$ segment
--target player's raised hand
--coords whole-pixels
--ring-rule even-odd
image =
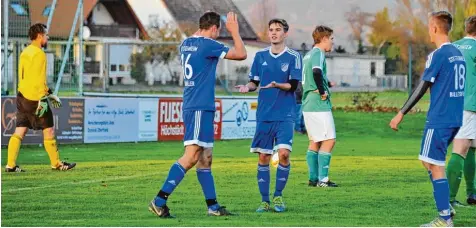
[[[245,85],[238,85],[234,87],[238,89],[240,93],[248,93],[249,91],[249,87]]]
[[[264,89],[271,88],[276,88],[277,87],[277,83],[274,81],[273,81],[267,85],[263,87],[260,88]]]
[[[239,32],[239,26],[237,18],[237,15],[233,12],[229,12],[227,15],[226,27],[230,34],[238,34]]]
[[[398,114],[391,120],[389,125],[394,131],[398,131],[398,127],[399,123],[403,120],[404,115],[400,112],[398,112]]]

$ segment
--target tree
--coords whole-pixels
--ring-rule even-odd
[[[350,35],[351,40],[356,41],[358,46],[358,48],[357,53],[361,54],[365,54],[365,49],[363,44],[364,42],[363,33],[364,35],[364,29],[369,23],[369,19],[370,19],[372,15],[368,13],[361,11],[360,7],[354,5],[349,12],[346,13],[345,16],[351,28],[351,37]]]
[[[139,82],[143,82],[145,78],[146,74],[145,64],[148,62],[151,63],[161,63],[165,65],[170,75],[175,75],[170,65],[171,62],[177,59],[178,55],[178,51],[177,44],[181,42],[183,37],[180,29],[175,25],[169,22],[154,21],[148,29],[149,36],[151,37],[151,41],[155,41],[157,44],[143,46],[143,51],[133,54],[131,57],[131,76]],[[172,42],[172,44],[161,44],[161,42]]]
[[[436,47],[429,41],[428,30],[428,14],[435,11],[442,10],[446,10],[452,13],[454,20],[453,29],[449,37],[454,41],[463,37],[464,18],[476,12],[476,0],[420,0],[416,1],[408,0],[396,0],[397,6],[397,12],[396,19],[392,20],[388,14],[388,10],[385,8],[375,14],[372,21],[369,25],[371,32],[368,36],[369,41],[377,51],[377,53],[382,53],[386,55],[387,59],[399,59],[404,63],[399,65],[399,72],[408,72],[409,50],[411,44],[412,58],[412,75],[421,75],[425,67],[426,57]],[[421,79],[417,76],[412,78],[414,79],[413,84],[417,83]],[[390,44],[383,49],[386,42]]]
[[[377,12],[374,16],[373,20],[370,22],[369,26],[372,32],[368,34],[367,38],[368,38],[369,43],[374,47],[375,53],[372,54],[382,54],[381,51],[382,47],[390,42],[397,42],[399,33],[395,29],[394,22],[390,19],[389,15],[388,8],[385,7],[382,11]]]
[[[251,5],[251,13],[250,20],[251,24],[256,32],[259,39],[265,42],[270,42],[267,35],[268,31],[268,22],[276,16],[276,4],[277,6],[276,0],[261,0],[259,1],[255,1],[255,3]]]
[[[346,53],[346,52],[345,48],[340,45],[339,45],[333,50],[337,53]]]

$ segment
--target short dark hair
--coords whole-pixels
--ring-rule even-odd
[[[313,40],[314,40],[314,44],[319,44],[324,37],[329,37],[333,34],[333,30],[329,27],[321,25],[317,26],[316,27],[312,34]]]
[[[268,24],[268,27],[272,25],[273,24],[280,24],[283,28],[284,32],[288,32],[289,28],[289,26],[286,20],[282,19],[274,18],[276,19],[271,19]]]
[[[217,13],[212,11],[209,11],[202,15],[199,20],[199,28],[202,29],[206,30],[210,28],[214,25],[218,28],[220,28],[220,20],[221,16]]]
[[[475,36],[476,36],[476,15],[472,15],[474,16],[471,16],[465,20],[465,32],[470,35]]]
[[[39,23],[35,23],[37,24],[32,25],[29,29],[28,35],[30,39],[31,40],[35,40],[38,36],[40,34],[46,34],[46,30],[47,26],[45,24]]]
[[[452,28],[453,18],[451,14],[447,11],[436,11],[438,12],[433,12],[431,13],[431,17],[434,18],[439,29],[442,29],[445,33],[449,33],[450,32]]]

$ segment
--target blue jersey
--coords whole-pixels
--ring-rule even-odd
[[[260,86],[263,87],[274,81],[278,83],[287,83],[290,79],[294,79],[301,81],[302,76],[301,57],[299,53],[286,47],[282,53],[276,54],[272,54],[270,46],[256,53],[249,76],[253,80],[260,81]],[[295,93],[290,91],[286,91],[276,88],[270,88],[266,89],[260,89],[258,97],[257,121],[294,121],[296,103],[295,98]]]
[[[460,127],[462,124],[462,120],[464,100],[464,90],[466,73],[466,67],[465,60],[460,50],[450,43],[445,43],[439,48],[432,52],[428,57],[426,64],[426,68],[423,75],[422,80],[431,82],[432,84],[430,88],[430,106],[427,115],[426,128],[451,128]]]
[[[219,58],[224,58],[229,49],[228,47],[215,40],[203,37],[193,36],[184,40],[180,47],[181,63],[183,69],[184,79],[184,87],[185,85],[182,110],[187,111],[194,111],[198,110],[209,111],[215,111],[215,92],[216,70]]]

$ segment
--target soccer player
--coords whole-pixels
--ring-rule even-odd
[[[445,174],[445,159],[447,148],[457,133],[462,124],[463,116],[464,90],[466,65],[465,60],[462,54],[449,40],[448,34],[451,29],[453,19],[451,14],[445,11],[440,11],[431,13],[428,26],[430,39],[438,48],[427,57],[426,67],[422,77],[422,80],[413,93],[395,117],[390,121],[390,127],[396,131],[403,118],[420,99],[424,95],[428,88],[430,88],[430,104],[427,116],[419,157],[428,173],[433,186],[433,192],[439,216],[428,224],[422,226],[439,227],[453,226],[449,201],[449,188],[448,181]]]
[[[303,59],[303,105],[303,112],[305,124],[310,142],[309,143],[306,159],[308,164],[309,176],[309,186],[314,187],[337,187],[337,184],[329,180],[329,169],[332,150],[335,144],[336,135],[334,122],[332,114],[332,106],[329,87],[331,87],[331,83],[327,77],[327,70],[325,56],[325,52],[331,52],[333,45],[333,30],[326,26],[317,26],[313,32],[314,45],[313,49],[306,54]]]
[[[7,172],[25,172],[16,163],[22,140],[29,129],[42,130],[44,139],[44,147],[50,159],[52,169],[57,170],[69,170],[75,167],[76,163],[69,163],[60,161],[59,154],[55,138],[54,128],[53,114],[49,105],[50,102],[54,108],[58,108],[62,105],[59,98],[53,94],[47,85],[46,66],[46,55],[42,48],[46,47],[48,40],[46,24],[34,24],[29,29],[29,37],[32,43],[23,50],[20,56],[18,71],[19,79],[19,86],[16,101],[17,108],[16,119],[16,126],[15,131],[9,141],[8,148],[8,161],[5,170]]]
[[[184,138],[185,154],[173,164],[161,189],[149,205],[149,210],[162,218],[172,217],[166,204],[168,198],[183,179],[187,171],[196,165],[196,173],[204,194],[208,208],[208,215],[219,216],[231,215],[226,209],[217,202],[214,181],[211,171],[213,141],[214,143],[214,127],[213,122],[215,114],[215,93],[216,69],[219,59],[224,58],[234,60],[244,60],[247,56],[245,47],[239,33],[239,27],[236,13],[230,12],[227,16],[226,27],[233,39],[234,47],[230,48],[215,40],[219,36],[220,28],[220,15],[215,12],[207,12],[199,18],[199,30],[192,36],[185,39],[180,46],[181,61],[183,69],[185,89],[184,90],[182,111],[185,128]]]
[[[463,54],[466,61],[466,75],[464,101],[463,124],[455,138],[453,144],[453,152],[449,161],[447,169],[447,173],[450,189],[450,202],[453,207],[463,205],[456,199],[464,168],[464,175],[467,187],[467,203],[471,205],[476,205],[475,168],[476,126],[476,45],[476,14],[465,21],[465,31],[467,36],[453,43]]]
[[[278,150],[279,158],[279,164],[277,168],[275,191],[273,201],[275,212],[283,212],[286,208],[283,200],[282,193],[288,180],[289,173],[291,167],[289,158],[292,148],[294,120],[296,104],[295,97],[295,91],[302,76],[301,58],[299,53],[285,46],[285,40],[288,35],[289,25],[284,19],[271,19],[268,24],[268,37],[271,42],[271,46],[256,53],[249,75],[250,79],[249,84],[236,86],[241,93],[246,93],[257,89],[261,85],[258,97],[257,122],[256,131],[251,146],[250,152],[258,153],[258,160],[257,181],[262,200],[257,212],[271,211],[269,195],[270,181],[270,170],[269,165],[274,149]]]

